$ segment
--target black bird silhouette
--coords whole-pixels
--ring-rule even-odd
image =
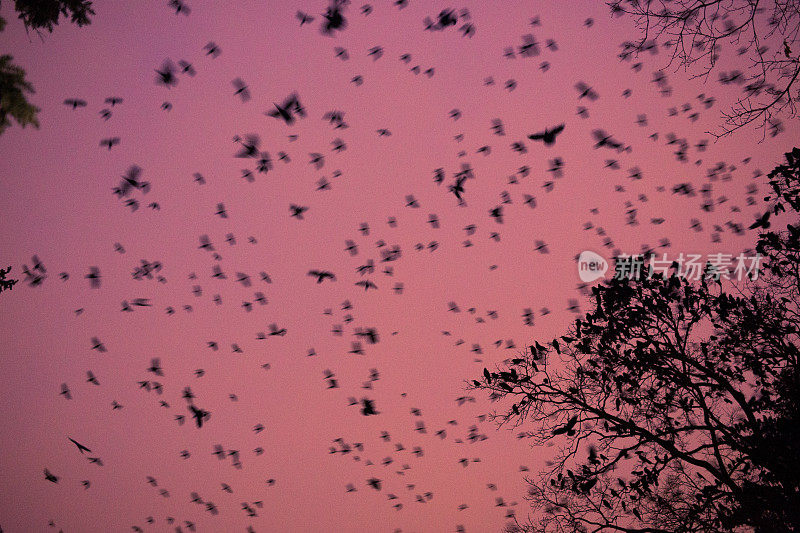
[[[539,45],[538,43],[532,34],[527,34],[522,37],[523,43],[519,48],[519,54],[524,57],[531,57],[538,56],[540,52]]]
[[[87,447],[79,443],[70,437],[67,438],[72,442],[72,443],[76,445],[76,446],[82,455],[85,451],[91,453],[91,450]]]
[[[183,14],[187,16],[190,14],[190,8],[181,0],[169,0],[169,5],[174,9],[176,14]]]
[[[362,398],[361,403],[362,406],[361,411],[362,415],[366,416],[375,415],[379,414],[375,409],[374,401],[367,398]]]
[[[240,144],[243,148],[234,156],[238,158],[249,158],[257,156],[259,152],[260,139],[258,135],[254,134],[246,134],[243,138],[238,135],[234,136],[233,141]]]
[[[303,213],[309,209],[305,206],[301,206],[294,204],[290,205],[291,216],[299,219],[300,220],[304,219]]]
[[[214,58],[218,57],[221,53],[221,49],[213,42],[209,42],[204,46],[204,50],[205,50],[207,55],[211,55]]]
[[[101,280],[101,275],[98,267],[90,267],[89,273],[84,277],[90,280],[90,284],[91,288],[96,289],[100,288]]]
[[[86,107],[88,103],[84,100],[80,99],[69,98],[71,99],[66,99],[64,100],[64,104],[72,107],[74,111],[78,107]]]
[[[295,115],[301,117],[305,117],[306,113],[302,105],[299,100],[297,93],[293,93],[283,101],[281,105],[274,103],[276,109],[265,113],[274,118],[282,119],[288,126],[295,122]]]
[[[457,15],[453,9],[443,9],[438,15],[435,23],[430,17],[425,17],[423,21],[425,30],[436,31],[440,31],[448,27],[457,25],[458,19]]]
[[[614,139],[612,135],[608,134],[605,130],[599,129],[594,129],[592,134],[596,141],[594,148],[608,147],[616,150],[621,153],[624,149],[623,143],[620,142]]]
[[[120,144],[121,139],[118,137],[112,137],[108,138],[105,138],[100,141],[100,146],[106,146],[110,151],[113,146]]]
[[[160,70],[156,69],[155,71],[157,74],[156,83],[170,88],[178,83],[178,79],[175,75],[175,67],[171,60],[167,59],[163,64]]]
[[[209,419],[211,414],[209,411],[197,407],[193,404],[189,404],[189,408],[196,423],[197,428],[201,428],[205,420]]]
[[[313,165],[319,171],[324,165],[325,158],[322,154],[314,152],[309,154],[310,158],[309,163]]]
[[[462,176],[457,178],[455,183],[449,187],[450,192],[454,194],[459,201],[459,205],[463,203],[462,195],[464,192],[463,183],[466,179],[466,176]]]
[[[45,479],[53,483],[58,483],[59,479],[58,477],[54,475],[46,468],[44,470]]]
[[[279,328],[276,323],[271,323],[269,326],[269,335],[272,336],[282,336],[286,335],[288,329],[284,328]]]
[[[164,376],[163,371],[160,362],[160,358],[151,358],[151,366],[146,370],[158,376]]]
[[[585,97],[592,101],[596,101],[600,96],[594,91],[592,87],[583,82],[579,82],[575,85],[575,89],[579,92],[579,100]]]
[[[503,222],[503,206],[501,205],[490,210],[490,216],[495,219],[497,223],[502,224]]]
[[[310,270],[306,275],[313,277],[317,277],[317,284],[322,283],[325,279],[329,279],[332,281],[336,281],[336,277],[332,272],[321,270]]]
[[[563,123],[552,128],[546,128],[544,131],[528,135],[528,138],[532,140],[542,140],[546,146],[551,146],[555,143],[556,137],[565,129],[565,125]]]
[[[376,328],[366,328],[364,329],[356,329],[354,335],[366,338],[369,344],[375,344],[378,342],[379,338]]]
[[[300,26],[303,26],[304,24],[313,22],[315,18],[313,16],[309,15],[306,13],[301,11],[297,11],[296,13],[296,17],[300,22]]]
[[[370,288],[374,289],[378,289],[377,285],[375,285],[372,281],[368,280],[363,280],[355,283],[356,286],[363,286],[365,290],[367,292]]]
[[[347,21],[343,12],[345,5],[349,3],[349,0],[333,0],[329,7],[323,15],[324,19],[321,27],[321,31],[324,35],[333,36],[337,30],[342,31],[347,27]]]
[[[567,435],[571,436],[575,434],[574,427],[578,421],[578,415],[575,415],[569,419],[569,420],[565,425],[555,429],[551,431],[553,435],[557,435],[566,433]]]
[[[248,102],[251,98],[248,86],[244,82],[242,79],[237,77],[232,81],[235,91],[234,95],[239,96],[242,102]]]
[[[178,64],[183,74],[187,74],[190,76],[195,76],[196,72],[192,64],[184,60],[179,60]]]
[[[92,349],[95,350],[100,351],[98,352],[103,353],[107,352],[107,350],[104,344],[96,337],[92,337],[91,340],[92,345]]]

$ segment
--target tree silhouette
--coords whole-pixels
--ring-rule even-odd
[[[1,55],[0,60],[0,135],[11,125],[11,117],[21,126],[24,127],[30,124],[38,128],[39,125],[37,115],[39,108],[29,103],[25,96],[25,92],[34,93],[32,85],[25,80],[25,71],[11,62],[13,58],[9,55]]]
[[[10,266],[6,269],[0,268],[0,293],[6,290],[11,290],[18,280],[14,279],[6,279],[6,277],[12,268]]]
[[[708,133],[721,137],[752,123],[774,135],[782,130],[780,116],[784,114],[794,118],[797,114],[796,102],[799,96],[797,80],[800,75],[800,3],[796,0],[613,0],[608,3],[614,16],[632,16],[642,36],[635,42],[624,42],[620,58],[627,59],[644,50],[655,52],[658,42],[671,50],[670,64],[687,69],[697,68],[696,76],[707,77],[717,65],[727,47],[746,60],[749,65],[745,72],[735,70],[719,73],[720,83],[740,85],[742,94],[731,108],[723,113],[721,131]]]
[[[509,524],[508,531],[593,531],[660,532],[733,531],[739,528],[772,532],[800,530],[800,376],[798,372],[800,317],[800,228],[794,219],[785,231],[761,232],[756,249],[765,259],[758,279],[742,284],[724,282],[709,268],[699,281],[661,273],[639,279],[614,279],[593,288],[594,309],[574,324],[567,334],[543,345],[537,342],[526,352],[471,382],[470,388],[484,390],[505,406],[493,416],[502,424],[522,426],[534,445],[559,444],[558,451],[538,477],[527,478],[534,519]],[[769,176],[774,193],[769,198],[771,214],[800,212],[800,149],[795,148]],[[762,216],[752,227],[770,228],[769,216]]]
[[[82,26],[90,24],[90,16],[94,14],[91,0],[14,0],[14,5],[19,17],[24,23],[27,29],[38,31],[44,29],[51,33],[62,15],[70,18],[72,23]]]
[[[39,126],[37,115],[39,108],[29,103],[24,93],[35,93],[31,84],[25,80],[25,70],[12,63],[13,57],[9,55],[0,55],[0,135],[11,125],[11,117],[22,127],[29,125]],[[23,22],[28,30],[33,30],[40,34],[42,29],[51,33],[62,15],[70,17],[72,23],[82,26],[90,24],[90,15],[94,14],[89,0],[15,0],[14,5],[19,17]],[[6,21],[0,16],[0,33],[4,29]]]

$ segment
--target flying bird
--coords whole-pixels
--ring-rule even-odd
[[[210,418],[211,413],[207,410],[196,407],[194,404],[190,404],[189,408],[192,415],[195,420],[197,428],[202,428],[204,421]]]
[[[234,95],[239,97],[243,103],[248,102],[251,98],[248,86],[245,83],[242,79],[237,77],[231,82],[235,89]]]
[[[44,470],[45,479],[53,483],[58,483],[59,479],[60,478],[54,475],[46,468]]]
[[[317,278],[317,282],[318,284],[322,283],[325,279],[329,279],[332,281],[336,281],[335,275],[331,272],[323,270],[310,270],[307,274],[308,276]]]
[[[73,98],[69,98],[64,100],[64,105],[70,106],[74,110],[78,108],[79,107],[85,107],[87,106],[87,102],[85,100]]]
[[[76,446],[82,455],[85,451],[91,453],[91,450],[87,447],[79,443],[70,437],[67,438],[72,442],[72,443],[76,445]]]
[[[555,144],[556,138],[560,133],[564,130],[565,124],[562,123],[552,128],[547,128],[543,131],[528,135],[528,138],[532,140],[539,140],[543,141],[546,146],[551,146]]]
[[[297,11],[296,13],[296,17],[300,22],[300,26],[303,26],[304,24],[313,22],[316,18],[306,13],[301,11]]]
[[[301,118],[306,116],[305,110],[300,102],[297,93],[293,93],[280,104],[274,103],[275,109],[265,113],[269,116],[275,118],[282,120],[288,125],[293,124],[296,120],[295,116],[301,117]]]
[[[175,67],[171,60],[167,59],[163,64],[160,70],[156,69],[155,72],[157,73],[156,82],[158,84],[170,88],[178,84],[178,80],[175,74]]]

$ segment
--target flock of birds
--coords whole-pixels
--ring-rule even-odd
[[[362,222],[342,245],[342,261],[355,261],[352,272],[344,273],[341,265],[302,265],[310,286],[351,284],[353,294],[371,293],[401,296],[411,282],[402,277],[403,263],[410,254],[433,253],[444,247],[477,248],[479,238],[499,243],[510,222],[547,203],[549,194],[570,175],[569,158],[559,153],[564,132],[580,131],[588,147],[606,155],[603,172],[626,178],[609,187],[623,198],[625,225],[651,225],[648,235],[667,220],[663,215],[640,221],[640,214],[672,195],[697,202],[700,215],[685,222],[685,229],[709,233],[712,244],[743,234],[751,214],[714,190],[717,184],[732,181],[751,160],[708,164],[703,158],[710,140],[650,130],[648,151],[661,151],[684,166],[686,174],[706,172],[701,185],[688,181],[668,186],[636,165],[637,145],[628,139],[632,127],[650,128],[655,109],[638,114],[635,124],[617,124],[614,131],[586,125],[600,101],[613,98],[592,83],[576,78],[571,86],[576,116],[531,127],[524,136],[511,138],[508,132],[520,129],[512,117],[495,117],[486,122],[486,132],[495,142],[472,146],[463,132],[453,137],[458,164],[432,168],[426,195],[432,190],[454,209],[467,209],[475,221],[463,227],[463,236],[455,243],[446,235],[426,242],[398,243],[383,234],[400,225],[398,214],[388,214],[384,226]],[[337,437],[328,446],[332,460],[351,459],[363,468],[363,477],[337,489],[345,493],[372,491],[383,493],[389,506],[400,512],[415,505],[436,505],[436,493],[419,482],[397,483],[411,470],[423,468],[427,439],[451,442],[454,446],[484,442],[491,433],[491,418],[484,414],[469,422],[456,418],[430,427],[419,408],[408,404],[408,426],[416,441],[408,445],[386,430],[358,441]],[[240,174],[246,184],[278,171],[277,166],[306,165],[315,172],[325,172],[313,186],[320,196],[340,185],[344,171],[335,169],[337,156],[348,150],[348,130],[359,126],[348,121],[342,109],[311,109],[301,91],[276,95],[267,108],[255,110],[267,119],[266,127],[287,129],[286,149],[269,151],[257,133],[235,133],[230,156],[249,165]],[[232,306],[217,281],[252,291],[252,296],[235,305],[248,314],[268,304],[273,277],[266,271],[244,272],[223,260],[223,246],[235,246],[241,238],[233,233],[214,239],[208,232],[191,236],[194,246],[208,255],[207,272],[187,272],[197,304],[163,304],[155,297],[131,297],[120,302],[119,310],[126,313],[191,313],[199,305]],[[217,406],[189,386],[173,386],[159,356],[141,365],[141,379],[135,385],[144,394],[151,395],[178,427],[187,424],[202,432],[215,421]],[[346,356],[365,356],[388,335],[362,317],[358,318],[350,298],[320,312],[331,321],[330,335],[350,339]],[[324,368],[319,388],[327,392],[345,388],[341,407],[363,416],[381,418],[385,406],[372,394],[383,374],[372,367],[362,384],[345,384],[332,368]],[[350,6],[348,0],[332,0],[320,15],[298,10],[294,20],[303,33],[316,26],[324,36],[335,37],[384,6]],[[108,193],[130,211],[167,209],[144,169],[131,164]],[[538,39],[543,22],[537,16],[529,20],[518,41],[498,52],[498,59],[538,59],[536,69],[545,74],[558,58],[559,44],[554,38]],[[485,212],[469,207],[485,200],[473,192],[476,183],[486,179],[472,160],[500,153],[520,156],[519,163],[498,190],[498,200]],[[228,495],[237,494],[236,483],[226,482],[185,495],[175,495],[154,476],[141,480],[163,498],[183,497],[211,516],[233,511]],[[421,20],[422,32],[455,32],[470,40],[479,29],[469,10],[446,8]],[[211,456],[237,470],[248,468],[250,459],[270,453],[262,445],[248,451],[221,442],[209,450],[180,450],[179,459]],[[500,356],[526,348],[524,342],[501,338],[487,344],[467,341],[452,330],[440,334],[482,364],[488,350],[499,350]],[[202,66],[183,59],[168,60],[154,69],[154,83],[168,90],[195,76]],[[717,103],[713,95],[702,93],[693,100],[669,105],[666,116],[693,124]],[[48,291],[52,269],[44,263],[48,253],[42,251],[20,269],[26,285]],[[626,252],[600,223],[600,208],[593,208],[583,227],[611,257]],[[398,207],[437,231],[449,218],[432,212],[418,215],[424,204],[413,191],[398,197]],[[152,524],[166,524],[178,531],[198,531],[197,518],[143,516],[131,529],[144,532]],[[88,265],[83,273],[58,272],[57,279],[64,284],[79,277],[89,290],[103,291],[107,275],[98,266]],[[331,127],[334,136],[329,146],[304,153],[298,148],[304,128]],[[53,391],[67,401],[79,401],[80,387],[103,387],[102,378],[87,369],[84,383],[64,382]],[[132,268],[131,278],[167,284],[162,262],[142,259]],[[250,531],[256,531],[258,515],[267,512],[269,495],[236,504]],[[75,447],[75,455],[103,468],[99,446],[64,435],[64,443]],[[465,313],[477,323],[498,319],[498,312],[449,301],[444,312]],[[514,496],[500,494],[494,481],[485,485],[503,518],[514,519],[517,506]],[[59,465],[44,465],[43,483],[74,484],[91,491],[92,478],[73,480],[59,473]],[[252,89],[242,77],[235,77],[226,90],[243,105],[253,105]],[[318,209],[313,202],[286,204],[285,215],[300,225]],[[206,350],[243,354],[248,341],[204,340]],[[102,120],[110,121],[118,108],[127,105],[126,95],[106,97],[98,113]],[[398,60],[413,73],[434,78],[435,66],[415,64],[412,54],[401,50]],[[621,57],[637,75],[645,66],[636,53],[652,52],[656,44],[648,42],[642,50],[624,50]],[[257,342],[286,336],[290,331],[278,321],[253,334]],[[657,93],[668,100],[674,93],[666,73],[658,69],[651,79]],[[520,322],[527,327],[554,311],[529,307],[519,309]],[[672,244],[666,236],[653,243],[642,243],[640,252],[666,252]],[[222,47],[210,41],[202,48],[207,61],[225,60]],[[751,179],[743,193],[747,207],[758,206],[758,186]],[[330,41],[335,60],[348,61],[355,52],[338,45],[335,39]],[[208,216],[229,219],[237,216],[220,200]],[[534,238],[529,253],[549,255],[553,244]],[[87,349],[103,354],[112,351],[98,335],[87,342]],[[74,96],[63,103],[77,114],[89,107],[88,101]],[[440,118],[456,124],[471,111],[453,108]],[[390,51],[376,45],[363,53],[374,62],[382,60]],[[175,14],[190,17],[190,6],[181,0],[168,1]],[[482,459],[466,451],[456,461],[465,470]],[[102,150],[113,150],[125,140],[116,136],[99,139]],[[475,396],[463,395],[454,399],[458,407],[476,403]],[[507,91],[517,90],[519,83],[513,77],[498,83]],[[563,310],[580,313],[579,299],[569,298]],[[375,130],[373,134],[390,142],[391,125]],[[192,175],[193,184],[202,188],[209,181],[202,172]],[[543,170],[527,156],[547,153]],[[651,193],[628,193],[628,188],[641,191],[640,183],[650,183]],[[267,477],[264,488],[281,486],[281,479]],[[355,87],[368,82],[361,73],[350,80]],[[212,371],[197,367],[193,378],[202,379]],[[127,253],[124,244],[109,243],[120,256]],[[405,9],[408,0],[392,0],[393,9]],[[721,221],[709,223],[700,220],[715,212]],[[260,421],[251,427],[256,436],[266,430]],[[113,399],[109,409],[122,412],[125,406]],[[300,355],[315,358],[317,351],[309,346]],[[587,18],[581,26],[590,33],[595,21]],[[485,86],[496,85],[493,75],[482,79]],[[160,106],[165,113],[173,109],[169,99]],[[769,133],[778,135],[783,129],[777,122]],[[263,361],[260,368],[268,372],[274,363]],[[251,246],[260,242],[253,235],[245,238]],[[737,83],[736,77],[726,76],[722,83]],[[237,394],[231,393],[228,400],[238,402]],[[762,176],[756,169],[747,178]],[[619,97],[630,98],[630,89]],[[469,509],[466,501],[458,509]]]

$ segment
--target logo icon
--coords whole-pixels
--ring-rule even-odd
[[[608,268],[608,262],[601,256],[591,251],[583,251],[578,258],[578,273],[580,278],[583,282],[590,283],[604,276]]]

